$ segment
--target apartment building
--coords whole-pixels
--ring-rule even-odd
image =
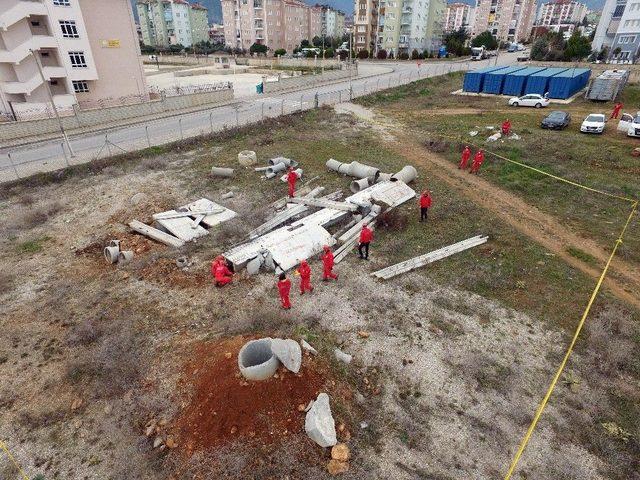
[[[600,51],[604,46],[609,48],[608,62],[625,64],[636,63],[640,54],[640,0],[606,0],[592,44],[593,51]]]
[[[353,45],[356,52],[364,50],[371,52],[375,52],[377,48],[378,36],[379,0],[355,0],[353,24],[352,30],[353,32]]]
[[[375,54],[382,49],[395,56],[402,53],[410,53],[414,50],[418,50],[421,54],[424,50],[437,51],[441,44],[446,6],[445,0],[380,0],[378,16],[374,23],[370,23],[377,33],[374,37],[375,44],[373,50]],[[356,37],[360,34],[356,23]],[[359,41],[356,39],[356,48]]]
[[[0,112],[5,113],[45,110],[50,103],[46,82],[51,90],[55,104],[63,109],[78,102],[146,93],[146,84],[132,9],[129,0],[10,0],[1,0],[3,8],[0,12]],[[37,61],[42,67],[44,82],[39,71]]]
[[[445,33],[457,31],[462,28],[464,28],[469,32],[471,31],[473,24],[475,12],[475,8],[467,4],[456,2],[458,3],[453,3],[446,6],[443,24],[443,30]]]
[[[178,44],[188,47],[201,41],[207,41],[209,37],[209,31],[207,13],[207,8],[197,3],[190,3],[185,0],[138,0],[137,8],[144,44],[154,46],[165,47]]]
[[[488,30],[497,40],[507,42],[520,42],[528,39],[535,20],[536,8],[536,4],[535,0],[477,0],[475,18],[471,36],[476,36],[481,33]]]
[[[298,0],[221,0],[225,41],[228,46],[248,50],[255,43],[268,46],[270,50],[284,49],[289,53],[299,46],[302,40],[311,40],[314,36],[321,36],[322,20],[322,6],[309,6]]]
[[[536,22],[536,26],[550,27],[559,25],[576,24],[582,22],[589,11],[586,5],[573,0],[555,0],[550,2],[544,3],[540,6]]]
[[[321,35],[337,38],[341,38],[345,32],[345,14],[342,12],[331,8],[327,6],[321,6]]]

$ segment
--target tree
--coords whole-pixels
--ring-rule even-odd
[[[564,52],[564,58],[567,60],[574,61],[581,60],[587,57],[591,54],[591,44],[588,38],[583,36],[577,29],[571,36],[567,42],[566,48]]]
[[[339,53],[340,60],[344,61],[344,60],[348,58],[349,54],[349,52],[345,50],[341,50]]]
[[[411,54],[411,59],[414,60],[418,59],[419,55],[419,53],[417,49],[413,49],[412,53]]]
[[[377,53],[377,58],[381,60],[383,60],[387,58],[387,51],[384,49],[380,49]]]
[[[335,54],[335,53],[334,49],[330,47],[331,48],[326,48],[324,52],[324,58],[333,58]]]
[[[602,61],[606,60],[608,58],[609,52],[609,48],[608,46],[604,46],[597,55],[596,59]]]
[[[257,43],[255,43],[250,46],[249,52],[253,55],[254,53],[260,55],[258,54],[262,54],[266,55],[268,51],[268,47],[265,45]]]
[[[286,55],[286,50],[283,48],[282,48],[275,50],[274,55],[274,56],[279,57],[277,56],[282,56]]]
[[[300,48],[307,48],[312,47],[307,39],[303,39],[300,44]]]
[[[403,60],[408,60],[409,58],[409,54],[407,52],[403,52],[398,54],[398,59]]]
[[[366,59],[369,57],[369,53],[366,49],[362,49],[364,50],[360,50],[357,54],[357,57],[360,59]]]
[[[472,39],[471,43],[472,47],[478,47],[483,46],[489,50],[494,50],[498,48],[498,43],[491,33],[488,31],[486,31],[479,34],[479,35]]]
[[[541,37],[536,40],[533,44],[531,48],[530,58],[537,61],[541,61],[545,59],[549,52],[549,43],[545,37]]]
[[[174,44],[169,46],[169,51],[172,53],[179,53],[183,51],[184,50],[184,46],[180,44]]]
[[[322,38],[318,37],[319,36],[314,36],[312,40],[312,42],[313,46],[320,47],[322,46]]]
[[[448,52],[453,54],[457,56],[461,56],[465,54],[466,49],[465,45],[469,37],[469,36],[465,28],[461,27],[459,30],[445,34],[443,37],[443,43],[446,47]]]

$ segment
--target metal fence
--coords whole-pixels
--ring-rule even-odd
[[[49,142],[28,147],[15,148],[0,154],[0,182],[10,181],[42,172],[52,171],[74,165],[79,165],[116,154],[126,153],[219,132],[228,129],[260,123],[267,119],[348,101],[355,98],[402,85],[424,78],[442,75],[455,71],[467,71],[470,63],[449,63],[448,64],[424,65],[409,72],[397,72],[381,75],[374,78],[356,78],[331,85],[319,86],[312,90],[246,98],[245,103],[219,107],[109,130],[98,133],[86,133],[70,139],[73,156],[62,139],[57,143]]]

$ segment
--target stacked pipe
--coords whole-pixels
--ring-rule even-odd
[[[394,174],[381,173],[379,169],[354,161],[349,164],[343,163],[333,159],[329,159],[326,163],[327,168],[342,174],[352,176],[358,179],[351,182],[350,189],[354,194],[376,183],[383,181],[401,181],[408,184],[417,178],[417,171],[413,166],[409,165],[406,166],[398,172]]]

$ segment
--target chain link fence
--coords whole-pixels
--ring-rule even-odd
[[[237,128],[262,122],[266,119],[349,101],[355,98],[402,85],[421,79],[469,69],[469,63],[451,63],[445,64],[423,64],[414,70],[385,74],[372,78],[358,78],[335,85],[319,86],[311,91],[282,93],[272,96],[260,96],[247,99],[250,103],[240,102],[234,105],[223,106],[134,125],[79,135],[69,140],[72,152],[61,138],[59,142],[48,142],[28,147],[17,147],[0,154],[0,182],[12,181],[42,172],[48,172],[75,165],[79,165],[114,155],[131,152],[206,135],[214,134],[230,128]]]

